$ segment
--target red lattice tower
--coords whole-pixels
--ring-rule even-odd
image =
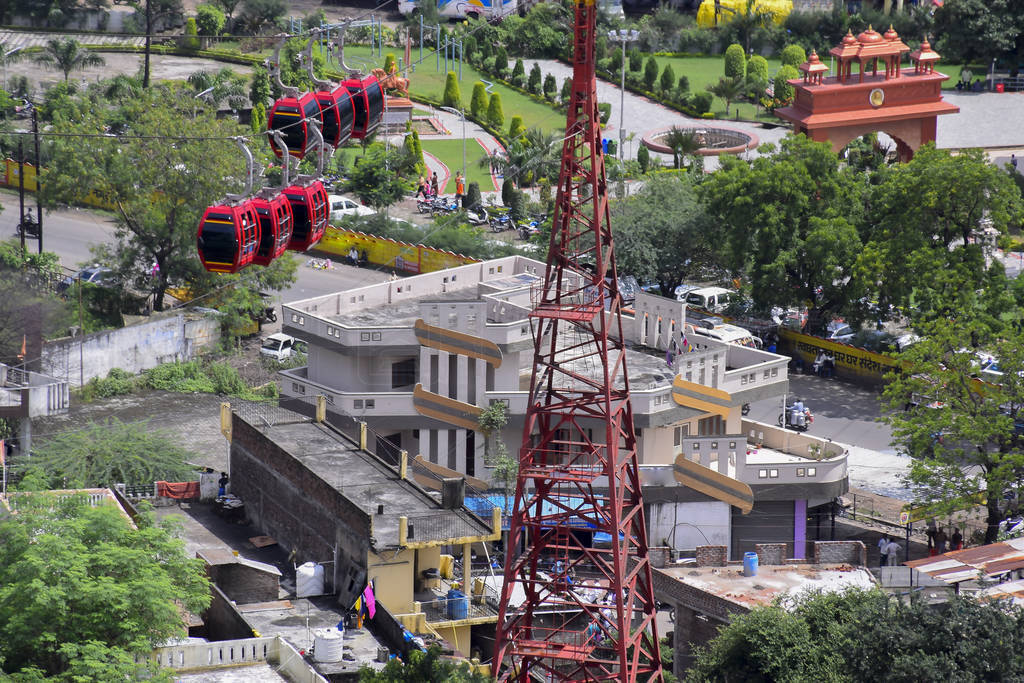
[[[574,72],[548,260],[542,288],[538,288],[531,317],[534,337],[534,367],[524,432],[496,638],[495,672],[500,680],[662,680],[662,672],[655,620],[655,607],[638,468],[610,222],[594,68],[595,5],[592,0],[580,0],[575,4]],[[607,548],[592,547],[591,533],[603,532],[611,542]],[[525,603],[509,606],[517,587],[525,594]]]

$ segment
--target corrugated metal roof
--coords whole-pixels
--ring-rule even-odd
[[[906,565],[914,568],[936,579],[949,583],[956,583],[977,578],[983,575],[990,576],[997,576],[1013,570],[1024,569],[1024,537],[1003,542],[990,544],[962,550],[953,551],[940,555],[907,562]]]

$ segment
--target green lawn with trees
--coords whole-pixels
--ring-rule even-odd
[[[461,138],[461,128],[457,123],[453,129],[453,138],[443,140],[429,139],[422,142],[423,150],[435,156],[449,168],[450,177],[446,186],[441,188],[441,192],[451,194],[455,192],[455,174],[462,169],[463,155],[463,142]],[[485,151],[475,138],[467,138],[465,146],[466,154],[466,186],[471,182],[478,182],[482,193],[490,193],[496,191],[488,169],[480,167],[479,160],[487,156]]]

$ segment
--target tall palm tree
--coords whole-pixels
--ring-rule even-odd
[[[100,56],[84,48],[74,39],[55,38],[48,41],[43,51],[35,57],[35,61],[40,64],[63,72],[66,85],[72,71],[81,70],[86,68],[105,65],[105,60]]]
[[[718,82],[707,89],[712,94],[724,100],[726,104],[725,115],[728,118],[731,102],[740,98],[747,90],[746,78],[735,78],[721,77]]]
[[[188,76],[187,81],[197,95],[203,94],[202,98],[216,106],[223,100],[227,100],[228,106],[236,110],[245,107],[248,101],[246,82],[244,78],[236,74],[229,67],[224,67],[216,71],[210,71],[202,70],[194,72]]]
[[[697,134],[693,131],[673,126],[662,138],[666,145],[672,149],[673,153],[674,168],[680,168],[682,159],[695,153],[701,146],[701,142]]]
[[[539,128],[531,127],[519,138],[510,143],[504,153],[497,151],[479,160],[479,165],[484,168],[492,168],[502,172],[505,177],[510,178],[519,186],[530,178],[534,182],[544,178],[552,179],[557,177],[560,165],[562,136],[557,133],[543,133]]]

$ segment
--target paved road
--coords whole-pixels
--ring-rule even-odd
[[[112,221],[103,215],[85,210],[70,209],[44,213],[44,248],[57,254],[63,266],[71,270],[90,260],[89,246],[114,241],[114,227]],[[301,262],[296,283],[280,295],[282,300],[291,301],[318,296],[383,281],[388,277],[384,272],[335,264],[331,270],[316,270],[305,265],[309,257],[301,254],[295,254]],[[1,191],[0,204],[4,209],[0,216],[0,237],[5,238],[14,234],[18,213],[18,195],[9,191]],[[33,196],[27,196],[28,201],[34,201]],[[30,242],[30,248],[35,250],[35,244]]]

